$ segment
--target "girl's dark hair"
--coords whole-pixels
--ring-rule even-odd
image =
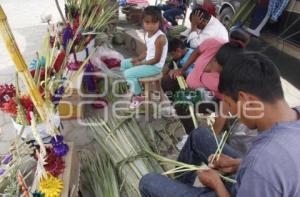
[[[237,28],[239,29],[235,29],[229,33],[230,40],[233,41],[239,41],[245,44],[247,44],[250,38],[250,37],[243,29]]]
[[[155,22],[159,22],[161,25],[163,21],[162,14],[162,13],[159,7],[155,6],[149,6],[145,8],[142,15],[142,21],[146,16],[150,16],[152,17],[152,21]]]
[[[203,14],[202,15],[201,19],[202,18],[206,20],[206,21],[210,20],[211,16],[207,10],[201,7],[198,7],[194,9],[191,13],[189,18],[191,22],[191,20],[193,15],[196,15],[194,14],[199,13],[199,15]]]
[[[237,101],[239,92],[241,91],[252,94],[256,96],[262,100],[262,101],[272,103],[279,100],[284,98],[282,86],[280,79],[280,74],[278,69],[274,63],[266,56],[256,52],[244,52],[233,57],[227,62],[222,71],[220,75],[219,87],[219,91],[224,94],[230,97],[235,101]]]
[[[236,29],[230,33],[229,39],[230,41],[222,46],[217,53],[215,57],[217,62],[222,66],[224,66],[230,58],[231,58],[244,51],[244,49],[249,40],[249,38],[248,34],[241,29]]]

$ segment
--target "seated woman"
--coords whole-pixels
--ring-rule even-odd
[[[200,46],[206,39],[210,38],[221,39],[227,41],[228,41],[228,32],[224,25],[216,18],[208,13],[209,12],[201,7],[194,9],[190,15],[191,28],[181,33],[181,36],[186,37],[186,41],[189,47],[194,48],[196,48]]]
[[[171,96],[168,98],[172,101],[172,95],[180,89],[176,79],[177,76],[185,75],[186,71],[190,68],[191,65],[195,65],[191,72],[187,76],[187,82],[188,86],[192,89],[202,88],[206,88],[211,91],[215,94],[218,100],[222,100],[222,94],[218,93],[219,74],[222,69],[222,67],[232,55],[234,55],[242,51],[245,46],[244,42],[248,42],[248,38],[246,34],[239,40],[236,32],[231,33],[231,37],[236,37],[231,42],[224,44],[226,42],[214,39],[209,39],[204,42],[198,49],[194,50],[186,62],[182,65],[180,69],[176,71],[174,70],[169,71],[168,74],[163,77],[162,82],[162,87],[166,94]],[[185,129],[188,135],[194,128],[192,118],[180,118],[181,121]],[[214,125],[214,129],[216,133],[220,133],[225,125],[225,119],[217,118]],[[189,112],[183,109],[179,106],[175,106],[176,112],[179,117],[188,116]],[[208,106],[200,107],[202,109],[198,109],[198,112],[203,113],[207,113],[207,109],[214,110],[218,110],[212,108]],[[226,108],[221,108],[222,112],[226,114]],[[183,137],[187,139],[187,136]],[[237,33],[240,35],[240,32]]]
[[[159,8],[164,11],[163,15],[165,19],[169,21],[173,26],[175,26],[177,25],[176,16],[180,16],[180,15],[184,14],[185,10],[186,10],[185,1],[183,0],[169,0],[164,4],[158,5]]]

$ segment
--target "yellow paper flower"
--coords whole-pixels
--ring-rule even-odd
[[[45,197],[59,197],[61,192],[62,192],[63,187],[63,183],[62,180],[59,179],[49,174],[48,173],[48,178],[42,178],[39,184],[39,191],[45,194]]]

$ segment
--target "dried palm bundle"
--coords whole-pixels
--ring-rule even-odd
[[[132,197],[140,196],[138,186],[139,182],[143,175],[153,172],[162,173],[163,171],[161,167],[155,159],[151,158],[144,157],[146,150],[150,150],[150,147],[143,134],[136,120],[132,117],[120,120],[111,117],[106,121],[96,117],[88,119],[89,125],[95,139],[99,145],[111,159],[113,164],[117,169],[122,184],[122,188],[124,187],[127,194]]]
[[[92,196],[101,196],[106,197],[104,196],[119,197],[120,195],[119,186],[117,176],[113,165],[108,155],[101,150],[97,150],[96,152],[92,152],[84,149],[81,153],[82,169],[82,175],[84,183],[87,188]]]

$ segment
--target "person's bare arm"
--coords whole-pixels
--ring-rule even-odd
[[[222,131],[226,122],[226,118],[219,116],[215,118],[215,121],[213,125],[213,128],[216,135],[219,135]]]
[[[222,128],[223,129],[226,122],[226,118],[229,113],[229,105],[226,103],[222,101],[220,104],[220,114],[217,115],[219,116],[215,118],[215,121],[213,125],[213,128],[216,134],[218,135],[222,132]],[[223,116],[225,115],[226,117]]]
[[[218,184],[218,185],[215,190],[215,193],[216,191],[218,197],[229,197],[231,196],[229,192],[227,190],[223,183],[222,183]]]
[[[143,51],[138,57],[132,59],[132,63],[134,64],[138,64],[139,63],[145,59],[147,54],[147,51]]]
[[[192,65],[201,54],[198,48],[196,48],[185,63],[184,64],[182,68],[171,74],[173,75],[170,77],[175,78],[178,76],[184,75],[183,74],[189,67],[190,66]]]
[[[208,163],[211,168],[222,172],[226,174],[230,174],[235,173],[237,172],[240,166],[241,160],[242,159],[237,158],[233,158],[224,154],[221,154],[219,158],[213,160],[214,156],[214,154],[213,154],[208,157]]]
[[[159,63],[160,60],[163,52],[163,49],[167,41],[165,36],[161,35],[162,36],[159,36],[155,42],[155,54],[154,58],[151,59],[147,61],[143,61],[138,64],[139,65],[153,65]]]
[[[225,187],[218,174],[217,171],[216,171],[212,169],[206,169],[204,170],[200,170],[197,172],[200,182],[207,187],[208,187],[215,191],[218,197],[230,197],[230,194]]]
[[[168,64],[165,64],[162,71],[163,75],[164,76],[168,75],[171,69],[170,69]]]

